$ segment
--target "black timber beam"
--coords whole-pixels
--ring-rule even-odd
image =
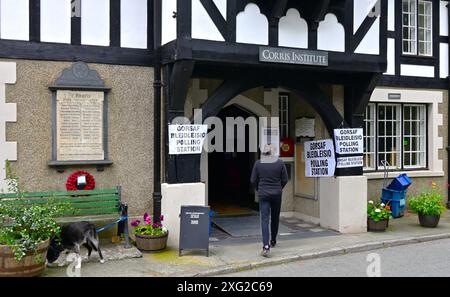
[[[19,59],[45,60],[52,61],[82,61],[88,63],[95,63],[142,66],[153,66],[153,50],[110,47],[79,45],[62,44],[7,40],[0,40],[0,57],[4,58]]]
[[[40,40],[40,24],[41,26],[40,19],[40,0],[29,0],[29,40],[33,42],[39,42]]]
[[[212,0],[200,0],[201,3],[207,12],[213,22],[214,23],[224,39],[224,40],[229,41],[231,41],[229,39],[227,27],[227,23],[226,21],[219,10],[215,4]]]
[[[120,47],[121,43],[121,0],[110,0],[110,46]]]

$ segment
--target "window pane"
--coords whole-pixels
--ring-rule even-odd
[[[403,111],[404,113],[404,121],[403,125],[404,139],[403,147],[404,153],[404,168],[417,168],[426,167],[426,133],[425,129],[426,117],[426,105],[404,105]],[[410,113],[410,117],[406,117],[408,113]]]
[[[386,160],[391,166],[391,168],[400,168],[401,164],[400,165],[401,157],[400,159],[401,151],[400,140],[401,136],[400,125],[400,105],[386,104],[380,104],[378,107],[378,111],[379,117],[377,122],[378,124],[378,136],[377,143],[379,156],[378,164],[381,164],[381,161]]]
[[[363,166],[365,170],[375,170],[375,104],[369,104],[366,109],[363,128],[364,130],[364,164]]]

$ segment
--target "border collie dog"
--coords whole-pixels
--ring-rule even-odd
[[[83,222],[72,223],[66,226],[62,227],[60,239],[59,241],[54,238],[53,237],[50,243],[47,255],[47,263],[50,264],[54,263],[59,258],[61,253],[65,251],[66,255],[70,253],[75,253],[78,259],[77,268],[81,268],[81,261],[80,248],[82,245],[86,247],[88,251],[88,258],[90,258],[92,250],[98,251],[101,263],[105,263],[100,249],[98,236],[94,225],[88,222],[83,221]],[[63,263],[59,263],[59,266],[63,266]]]

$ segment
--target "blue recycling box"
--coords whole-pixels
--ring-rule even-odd
[[[402,217],[406,208],[406,196],[407,190],[399,191],[394,190],[386,188],[382,188],[382,196],[381,201],[385,204],[390,206],[391,208],[392,216],[395,218]]]
[[[409,178],[407,174],[402,174],[397,177],[389,184],[387,188],[392,190],[399,191],[403,191],[407,189],[411,184],[412,183],[410,178]]]

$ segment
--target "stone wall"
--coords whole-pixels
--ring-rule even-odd
[[[113,165],[105,168],[104,172],[98,172],[95,167],[75,167],[69,168],[63,173],[58,173],[54,168],[50,168],[47,163],[51,158],[52,141],[51,106],[51,93],[48,88],[60,75],[63,69],[70,67],[72,63],[62,62],[11,60],[4,60],[17,63],[17,84],[6,86],[6,102],[17,103],[17,123],[6,123],[6,141],[17,142],[18,150],[17,162],[13,162],[13,167],[26,189],[30,191],[58,191],[65,190],[65,183],[70,173],[76,170],[82,169],[87,170],[95,176],[98,189],[114,187],[121,184],[123,191],[123,199],[129,206],[131,214],[139,214],[145,211],[151,211],[152,204],[153,172],[153,69],[149,67],[141,67],[97,64],[88,64],[91,69],[97,70],[107,87],[111,88],[109,95],[109,158],[113,161]]]

